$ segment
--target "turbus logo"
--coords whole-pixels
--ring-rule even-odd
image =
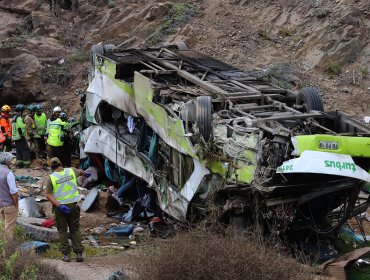
[[[352,170],[354,173],[356,170],[356,165],[353,163],[349,162],[345,162],[329,160],[325,160],[324,163],[325,163],[325,167],[336,168],[340,170],[340,171],[345,170]]]

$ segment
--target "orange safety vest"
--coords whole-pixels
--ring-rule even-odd
[[[0,119],[0,143],[4,142],[6,139],[6,134],[10,139],[12,136],[12,121],[10,118],[6,118],[4,114],[2,113],[1,112]],[[3,131],[4,129],[5,133],[4,135]]]

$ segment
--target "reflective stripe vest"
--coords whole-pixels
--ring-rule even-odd
[[[74,172],[71,168],[65,168],[59,172],[53,172],[50,176],[53,188],[53,196],[59,203],[64,204],[68,204],[80,201],[80,196],[78,192],[76,176]]]
[[[18,129],[19,128],[21,129],[22,133],[23,136],[26,137],[26,129],[22,116],[17,116],[13,122],[12,127],[12,140],[14,141],[19,140],[21,139],[21,135],[19,134]]]
[[[0,117],[0,143],[4,142],[6,140],[6,136],[8,136],[10,139],[12,136],[12,130],[11,119],[9,118],[7,118],[1,114]],[[3,131],[4,129],[5,133]]]
[[[37,128],[38,134],[41,136],[45,135],[46,131],[47,123],[47,118],[45,114],[43,112],[40,116],[36,114],[35,113],[34,118]]]
[[[57,147],[63,146],[64,142],[64,138],[65,122],[64,122],[59,118],[49,123],[47,127],[48,136],[47,143],[52,146]]]

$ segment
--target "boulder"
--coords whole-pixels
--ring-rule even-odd
[[[47,35],[51,33],[56,32],[57,28],[54,24],[55,21],[54,18],[49,15],[42,12],[36,11],[31,13],[32,25],[33,25],[34,33],[37,35]]]
[[[31,54],[25,53],[13,58],[0,60],[0,65],[3,73],[4,73],[2,81],[2,89],[0,93],[2,102],[9,104],[23,103],[27,104],[32,102],[44,100],[44,97],[42,93],[43,86],[41,80],[42,65],[35,55]]]
[[[146,15],[144,19],[148,21],[151,21],[163,19],[168,13],[171,8],[172,4],[168,2],[164,3],[156,3],[149,11]]]
[[[36,10],[40,8],[41,4],[42,4],[41,1],[35,0],[13,0],[11,1],[1,1],[0,6],[2,9],[7,10],[11,12],[20,14],[21,15],[27,15]]]

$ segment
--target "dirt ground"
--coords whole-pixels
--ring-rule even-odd
[[[87,279],[102,280],[106,280],[112,272],[120,271],[124,271],[128,276],[133,277],[134,273],[129,261],[130,257],[135,251],[135,249],[128,249],[119,254],[94,257],[85,257],[85,261],[82,263],[78,263],[74,261],[70,263],[66,263],[60,260],[54,259],[45,259],[44,261],[54,266],[70,280],[83,280]],[[96,228],[101,228],[105,231],[111,224],[118,224],[117,220],[106,216],[106,214],[95,207],[91,212],[85,212],[81,211],[81,230],[84,240],[87,240],[87,236]],[[42,186],[44,179],[52,172],[39,169],[29,168],[31,169],[14,169],[15,176],[28,176],[42,178],[39,182],[32,185]],[[51,203],[47,201],[39,202],[46,215],[46,218],[52,218]],[[23,187],[26,189],[31,189],[27,183],[19,183],[18,187]],[[44,195],[44,191],[42,191],[40,195]],[[91,246],[86,244],[83,246]],[[126,243],[130,241],[128,239]]]
[[[64,262],[59,260],[45,260],[45,262],[57,268],[61,272],[70,280],[84,280],[88,279],[95,280],[107,280],[110,274],[117,271],[123,271],[131,279],[135,279],[135,273],[131,267],[129,259],[133,252],[126,252],[121,254],[112,256],[95,257],[85,258],[84,262],[78,263],[73,261],[69,263]]]

